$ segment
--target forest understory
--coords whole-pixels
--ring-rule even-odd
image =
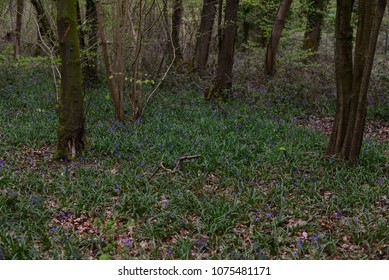
[[[307,260],[389,260],[389,105],[389,11],[386,0],[265,0],[136,0],[132,1],[68,0],[0,1],[0,158],[0,260],[110,260],[203,260],[284,259]]]
[[[57,117],[55,106],[55,89],[47,63],[34,60],[2,69],[0,108],[2,113],[0,135],[1,140],[0,173],[1,194],[0,199],[0,257],[6,259],[336,259],[388,259],[388,219],[389,201],[387,189],[388,145],[387,95],[381,95],[382,79],[371,87],[381,89],[372,95],[364,145],[359,165],[339,162],[324,155],[333,116],[333,85],[326,83],[329,65],[296,65],[292,62],[283,63],[271,84],[264,85],[252,79],[246,63],[245,71],[239,71],[244,64],[236,66],[236,85],[228,100],[221,107],[204,99],[202,85],[209,82],[194,75],[177,73],[163,84],[146,114],[138,123],[124,125],[114,120],[107,88],[102,84],[85,92],[87,148],[76,162],[59,162],[54,158],[56,137]],[[249,63],[253,59],[246,53],[242,53]],[[181,160],[186,156],[197,156],[189,161]]]

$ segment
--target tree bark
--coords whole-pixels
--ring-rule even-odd
[[[58,0],[57,5],[57,22],[60,54],[61,60],[61,88],[58,111],[59,115],[58,137],[57,148],[57,157],[61,159],[73,160],[84,147],[84,121],[83,104],[82,77],[80,59],[79,39],[77,29],[77,0]]]
[[[81,16],[81,12],[80,1],[77,1],[77,18],[78,30],[79,38],[80,48],[81,50],[85,50],[85,45],[86,47],[85,40],[85,34],[83,29],[83,25]]]
[[[387,0],[376,0],[372,1],[364,0],[359,0],[358,5],[358,21],[354,61],[353,63],[352,51],[353,47],[352,40],[352,36],[353,32],[351,22],[354,0],[341,1],[337,0],[336,31],[335,61],[336,71],[337,97],[337,108],[333,127],[327,152],[328,155],[335,156],[342,160],[358,161],[363,139],[363,135],[365,123],[367,107],[367,96],[369,84],[379,32],[385,10],[387,4]]]
[[[265,62],[265,67],[264,71],[266,76],[271,77],[275,74],[275,60],[278,48],[279,43],[286,20],[286,18],[293,0],[283,0],[277,14],[277,16],[273,26],[272,33],[268,43],[267,48]]]
[[[180,31],[182,23],[183,4],[183,0],[174,0],[173,10],[172,17],[172,44],[174,49],[173,50],[175,54],[175,62],[176,64],[182,61],[182,52],[180,40]]]
[[[84,76],[88,83],[93,84],[98,81],[97,62],[97,55],[98,47],[97,36],[98,32],[97,28],[97,24],[96,5],[94,0],[86,0],[86,23],[88,27],[86,32],[87,38],[86,44],[88,50],[85,55],[86,55],[86,59],[84,71]]]
[[[250,24],[248,20],[247,22],[246,18],[243,22],[243,29],[242,27],[243,34],[242,43],[245,45],[249,44],[248,43],[250,32]]]
[[[389,24],[387,21],[385,31],[385,42],[384,53],[387,54],[389,50]],[[387,10],[389,16],[389,6],[387,9]]]
[[[218,8],[218,13],[217,26],[218,30],[217,34],[218,42],[218,52],[220,52],[222,44],[223,32],[222,33],[223,27],[222,28],[223,18],[223,8],[224,0],[217,0],[219,1]]]
[[[225,14],[224,25],[222,36],[221,48],[219,52],[217,70],[215,84],[208,94],[207,93],[206,98],[213,99],[220,99],[224,98],[225,94],[225,90],[231,89],[232,83],[232,76],[234,61],[235,43],[236,39],[237,23],[237,16],[238,12],[239,0],[226,0]]]
[[[111,60],[109,55],[109,51],[106,37],[104,25],[104,16],[103,11],[101,5],[101,1],[97,0],[96,3],[96,10],[98,27],[102,48],[104,62],[105,66],[107,83],[108,83],[110,93],[113,101],[114,109],[116,117],[120,122],[124,122],[125,118],[123,106],[123,97],[119,94],[113,73]]]
[[[200,72],[206,68],[208,60],[209,54],[209,48],[211,40],[214,23],[217,10],[217,6],[218,0],[204,0],[203,5],[201,16],[201,20],[198,35],[195,51],[195,65],[196,69]]]
[[[15,32],[14,37],[15,35],[14,46],[14,55],[15,59],[18,59],[20,54],[20,44],[21,38],[22,24],[24,5],[24,0],[17,0],[16,7],[16,23]]]
[[[315,53],[318,51],[320,44],[322,25],[325,11],[326,7],[326,0],[311,0],[309,3],[309,8],[307,18],[307,23],[304,41],[303,46],[303,50],[309,50]]]
[[[37,18],[38,30],[40,34],[39,39],[47,40],[47,43],[52,47],[56,46],[55,45],[56,39],[54,32],[52,28],[49,20],[44,9],[44,7],[41,1],[42,0],[31,0],[31,2],[35,9],[37,14]]]

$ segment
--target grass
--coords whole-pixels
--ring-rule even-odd
[[[230,100],[224,106],[224,113],[218,110],[198,93],[184,89],[173,94],[167,90],[159,93],[139,125],[123,125],[113,121],[112,107],[105,88],[86,92],[86,103],[88,148],[77,162],[58,162],[53,159],[56,139],[57,117],[55,111],[55,94],[49,74],[38,68],[12,75],[3,72],[0,78],[0,139],[2,144],[0,150],[0,259],[285,259],[388,259],[388,183],[387,176],[388,144],[369,137],[364,144],[359,166],[336,162],[323,156],[328,139],[323,133],[300,126],[292,120],[302,111],[293,107],[281,111],[272,100]],[[186,155],[201,155],[198,159],[184,163],[182,170],[169,173],[158,167],[162,162],[166,168],[173,169],[179,158]]]

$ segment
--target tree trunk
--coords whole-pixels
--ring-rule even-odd
[[[81,50],[85,50],[85,35],[84,33],[82,20],[81,16],[81,12],[80,1],[77,1],[77,16],[78,32],[79,36],[80,48]]]
[[[57,5],[57,23],[61,62],[61,88],[58,111],[59,115],[58,140],[57,145],[57,157],[61,159],[66,159],[70,160],[75,158],[80,151],[84,148],[84,123],[83,104],[82,77],[80,61],[80,55],[79,42],[77,28],[77,0],[58,0]]]
[[[251,9],[250,5],[244,5],[242,9],[241,10],[242,16],[243,14],[242,32],[243,34],[242,43],[244,46],[244,51],[245,49],[246,51],[249,38],[250,30],[250,22],[248,18],[248,14],[250,13]]]
[[[173,50],[175,54],[175,62],[176,64],[182,61],[182,51],[180,41],[180,31],[182,22],[183,4],[183,0],[174,0],[172,19],[172,43],[174,50]]]
[[[86,22],[88,27],[87,30],[87,47],[88,51],[86,53],[86,59],[84,71],[84,76],[89,84],[94,84],[98,80],[97,65],[97,55],[98,47],[97,36],[98,32],[97,28],[97,24],[96,5],[94,0],[86,0]]]
[[[384,53],[387,54],[389,49],[389,22],[386,23],[385,32],[385,42]],[[389,13],[389,6],[387,9],[388,15]]]
[[[223,26],[222,28],[223,18],[223,6],[224,0],[217,0],[219,1],[218,8],[218,19],[217,26],[218,30],[217,34],[218,42],[218,52],[220,53],[221,48],[222,44],[222,40],[223,36],[222,34]]]
[[[354,0],[341,1],[337,0],[336,31],[335,61],[336,71],[337,97],[337,106],[335,119],[329,144],[327,154],[343,160],[358,161],[362,143],[367,107],[367,96],[369,84],[379,32],[386,6],[388,0],[376,0],[372,1],[364,0],[359,0],[358,5],[358,21],[354,61],[352,61],[353,33],[351,22]]]
[[[209,54],[209,48],[211,40],[214,22],[217,10],[217,6],[218,0],[204,0],[202,9],[200,26],[195,51],[195,66],[197,70],[201,72],[206,68],[208,60]]]
[[[245,50],[246,48],[248,43],[250,32],[250,23],[246,20],[244,20],[243,25],[243,35],[242,42],[245,46]]]
[[[303,46],[303,50],[309,50],[315,53],[318,51],[320,43],[322,26],[326,5],[326,0],[311,0],[309,3],[309,8],[307,18],[307,23],[304,41]]]
[[[40,33],[39,40],[43,39],[48,41],[45,43],[49,44],[49,46],[54,48],[56,40],[55,35],[45,11],[42,3],[41,0],[31,0],[31,2],[34,7],[36,11],[37,15],[38,32]]]
[[[16,23],[15,32],[14,37],[15,35],[14,46],[14,55],[15,59],[19,59],[20,51],[20,43],[22,26],[22,22],[24,6],[24,0],[17,0],[16,7]]]
[[[273,26],[272,33],[268,43],[267,48],[265,62],[265,69],[264,71],[266,76],[272,77],[275,72],[275,61],[276,55],[278,48],[279,43],[286,20],[286,18],[293,0],[283,0],[277,14],[277,16]]]
[[[115,80],[114,75],[112,68],[112,64],[110,59],[108,45],[105,32],[104,23],[104,16],[103,11],[101,5],[101,1],[97,0],[96,3],[96,10],[98,27],[102,48],[103,56],[105,67],[106,73],[106,77],[114,107],[116,117],[120,122],[124,122],[125,118],[123,106],[123,97],[119,94]]]
[[[212,99],[219,99],[223,98],[225,94],[225,90],[231,89],[232,83],[232,76],[234,60],[235,45],[236,37],[237,23],[237,19],[239,0],[227,0],[226,3],[224,25],[222,36],[221,48],[219,52],[217,70],[215,84],[214,86],[206,97]]]

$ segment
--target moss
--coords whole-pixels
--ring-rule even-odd
[[[57,150],[57,158],[66,159],[73,159],[84,147],[84,120],[83,103],[82,80],[79,40],[77,29],[77,0],[59,0],[57,4],[58,19],[57,19],[61,61],[61,88],[58,109],[59,118]]]

